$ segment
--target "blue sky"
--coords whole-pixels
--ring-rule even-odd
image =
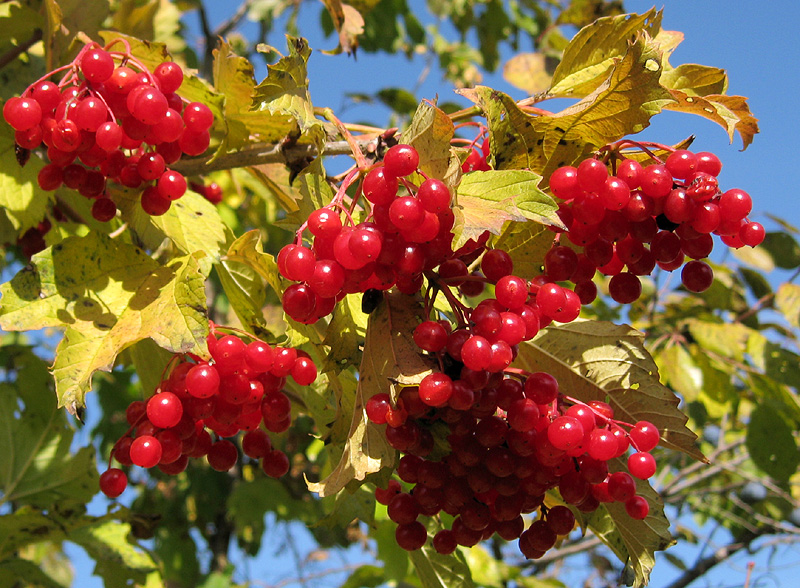
[[[682,31],[686,37],[671,58],[671,64],[698,63],[725,68],[730,76],[729,94],[748,96],[752,111],[760,121],[761,133],[744,153],[738,135],[731,146],[723,128],[696,116],[674,113],[659,115],[641,137],[668,144],[696,134],[693,149],[714,151],[725,164],[719,182],[724,189],[736,187],[749,191],[755,203],[752,218],[770,226],[763,213],[770,212],[800,227],[800,206],[795,205],[798,179],[796,147],[800,129],[795,105],[800,94],[800,51],[795,30],[800,16],[800,2],[789,0],[744,3],[719,0],[671,0],[665,3],[664,28]],[[372,93],[385,86],[415,87],[424,67],[424,60],[360,53],[357,60],[343,56],[331,57],[314,52],[309,63],[310,89],[315,106],[330,106],[345,120],[367,120],[384,125],[389,111],[380,107],[352,107],[344,93]],[[745,553],[713,571],[695,586],[743,586],[748,560],[756,560],[752,586],[795,586],[800,553],[779,551],[777,561],[768,561],[766,552],[755,559]],[[248,563],[250,577],[262,579],[268,584],[293,574],[293,565],[264,547],[262,555]],[[329,49],[336,45],[334,38],[324,39],[314,35],[320,4],[303,4],[301,32],[309,35],[312,49]],[[439,96],[441,100],[453,99],[452,88],[433,70],[422,82],[416,94],[417,99]],[[666,586],[679,572],[663,559],[656,565],[651,586]],[[238,2],[210,2],[212,26],[236,9]],[[79,578],[75,586],[100,586],[90,576],[91,565],[76,553]],[[522,99],[523,93],[507,85],[498,74],[486,76],[484,83]],[[625,5],[629,11],[643,12],[653,6],[652,1],[626,0]],[[687,546],[678,546],[674,553],[691,561],[698,552]],[[268,42],[281,50],[286,45],[278,28]],[[185,19],[190,28],[197,32],[197,19],[192,13]],[[300,536],[299,547],[304,553],[314,547]],[[409,4],[424,13],[424,2],[409,0]],[[724,542],[724,534],[715,538]]]

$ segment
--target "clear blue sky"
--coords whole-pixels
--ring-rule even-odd
[[[800,227],[800,207],[795,203],[798,179],[796,148],[800,130],[796,104],[800,89],[800,53],[795,29],[800,18],[800,2],[793,0],[743,3],[720,0],[671,0],[665,3],[664,28],[682,31],[686,38],[670,59],[672,64],[699,63],[725,68],[730,76],[729,94],[748,96],[752,111],[760,121],[761,132],[745,152],[740,152],[741,142],[737,135],[732,146],[722,128],[696,116],[673,113],[657,116],[643,138],[670,144],[694,134],[698,137],[692,149],[717,152],[725,166],[719,180],[723,188],[739,187],[749,192],[755,201],[752,218],[770,226],[763,213],[771,212]],[[381,107],[354,107],[343,97],[347,93],[372,93],[385,86],[415,87],[424,67],[424,60],[359,53],[357,61],[344,56],[330,57],[314,51],[309,64],[310,89],[315,106],[330,106],[345,120],[367,120],[384,125],[389,112]],[[800,554],[779,552],[777,561],[769,562],[765,554],[757,559],[751,586],[797,586]],[[267,584],[293,575],[293,567],[286,557],[275,557],[266,546],[259,557],[247,563],[250,578],[259,578]],[[750,557],[744,554],[706,576],[694,586],[743,586],[746,565]],[[314,34],[321,4],[305,3],[302,10],[301,33],[309,36],[312,49],[331,49],[336,45],[333,38],[325,40]],[[433,70],[418,87],[417,98],[453,99],[452,88]],[[661,557],[650,584],[655,587],[666,586],[679,572]],[[91,568],[83,556],[75,554],[79,577],[74,585],[82,588],[101,585],[90,578]],[[233,12],[239,3],[210,1],[212,26]],[[522,93],[507,85],[498,74],[486,76],[484,83],[522,99]],[[651,1],[625,0],[627,10],[642,12],[654,6]],[[286,47],[279,26],[268,42],[279,49]],[[674,552],[691,562],[697,551],[683,545]],[[198,29],[196,15],[189,14],[185,21],[195,33]],[[298,543],[303,554],[314,547],[301,538]],[[409,4],[424,13],[424,2],[409,0]]]

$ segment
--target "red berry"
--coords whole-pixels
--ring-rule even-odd
[[[99,486],[101,491],[109,498],[115,498],[122,494],[127,486],[127,476],[123,471],[117,468],[111,468],[102,473],[99,479]]]

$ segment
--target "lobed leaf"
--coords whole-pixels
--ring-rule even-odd
[[[547,95],[562,97],[584,97],[593,92],[603,84],[619,58],[627,53],[629,43],[641,32],[646,32],[651,36],[655,36],[661,28],[662,11],[656,11],[654,8],[643,14],[626,14],[601,18],[581,29],[569,43],[553,75],[552,85]]]
[[[668,110],[684,112],[698,115],[713,121],[722,126],[728,134],[732,143],[735,132],[739,132],[743,142],[743,150],[751,144],[755,134],[759,133],[758,120],[751,113],[746,98],[739,96],[729,96],[722,94],[709,94],[702,96],[691,95],[681,90],[670,90],[673,99],[672,103],[665,106]]]
[[[32,156],[24,166],[20,166],[16,158],[14,132],[10,126],[4,123],[0,127],[0,169],[4,170],[0,175],[0,242],[12,242],[29,228],[36,227],[45,217],[48,207],[54,200],[54,193],[42,190],[38,184],[37,177],[44,164],[40,158]],[[9,228],[2,228],[5,224]]]
[[[644,587],[649,581],[650,574],[655,564],[654,552],[663,550],[675,543],[669,530],[669,522],[664,513],[663,503],[660,497],[646,481],[635,479],[637,489],[636,493],[648,501],[650,508],[648,516],[643,520],[632,519],[626,512],[624,504],[618,502],[602,504],[588,519],[588,526],[597,537],[601,539],[633,573],[632,584],[635,588]],[[620,457],[612,462],[611,471],[619,471],[624,469],[624,461]]]
[[[296,128],[295,120],[290,114],[257,112],[251,111],[256,85],[253,65],[249,60],[234,53],[230,44],[222,40],[214,51],[213,75],[214,87],[225,97],[224,110],[227,133],[218,153],[238,149],[252,142],[258,141],[273,143],[282,140]]]
[[[532,221],[543,224],[563,226],[556,213],[557,206],[550,196],[541,191],[537,186],[542,177],[533,172],[522,170],[490,170],[465,174],[458,188],[456,203],[453,208],[455,216],[453,248],[456,249],[472,238],[476,239],[481,234],[487,230],[499,236],[508,221]]]
[[[55,505],[88,502],[97,491],[97,474],[93,448],[84,448],[75,453],[70,452],[73,433],[63,412],[58,410],[46,364],[27,348],[7,345],[0,352],[0,360],[6,371],[6,377],[0,385],[0,427],[4,433],[0,437],[0,492],[0,504],[10,503],[50,509]],[[0,533],[0,553],[4,550],[14,551],[21,544],[9,533]],[[0,528],[15,525],[14,521],[23,520],[0,517]]]
[[[337,416],[337,422],[350,422],[349,430],[342,455],[337,465],[325,479],[318,483],[308,483],[308,488],[324,497],[337,493],[353,480],[361,481],[369,474],[394,465],[397,452],[388,444],[382,426],[375,425],[367,418],[365,406],[368,399],[376,393],[390,393],[395,398],[401,387],[418,384],[426,374],[431,373],[431,367],[420,355],[412,337],[413,330],[422,320],[423,308],[418,300],[398,293],[385,293],[384,299],[369,317],[358,382],[352,412],[340,412]],[[340,399],[340,403],[345,403],[348,399]]]
[[[91,233],[84,237],[72,237],[34,256],[30,266],[22,270],[9,282],[0,286],[3,297],[0,306],[0,328],[11,331],[21,331],[52,327],[65,327],[65,334],[57,349],[53,372],[60,406],[66,406],[72,411],[83,407],[85,394],[91,387],[92,376],[96,370],[111,371],[118,353],[136,342],[149,337],[162,347],[174,353],[194,352],[203,355],[207,353],[205,340],[208,330],[204,291],[204,277],[200,267],[201,254],[177,258],[164,266],[146,256],[142,250],[98,233]]]
[[[520,347],[516,365],[531,372],[545,371],[556,377],[563,392],[583,402],[591,400],[606,400],[614,409],[616,418],[632,424],[640,420],[647,420],[660,429],[662,445],[681,451],[698,460],[706,460],[696,445],[697,436],[686,427],[687,417],[678,409],[679,399],[660,382],[656,364],[645,348],[643,334],[626,325],[619,326],[601,321],[581,321],[545,328],[535,338]]]
[[[451,153],[450,148],[450,142],[454,135],[454,126],[452,121],[446,113],[429,102],[421,101],[408,128],[402,135],[403,142],[412,145],[418,152],[420,159],[418,167],[427,176],[439,179],[445,178],[449,167]]]

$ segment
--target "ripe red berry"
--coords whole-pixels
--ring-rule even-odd
[[[100,475],[99,482],[100,490],[109,498],[115,498],[122,494],[127,486],[127,476],[123,471],[117,468],[110,468]]]

